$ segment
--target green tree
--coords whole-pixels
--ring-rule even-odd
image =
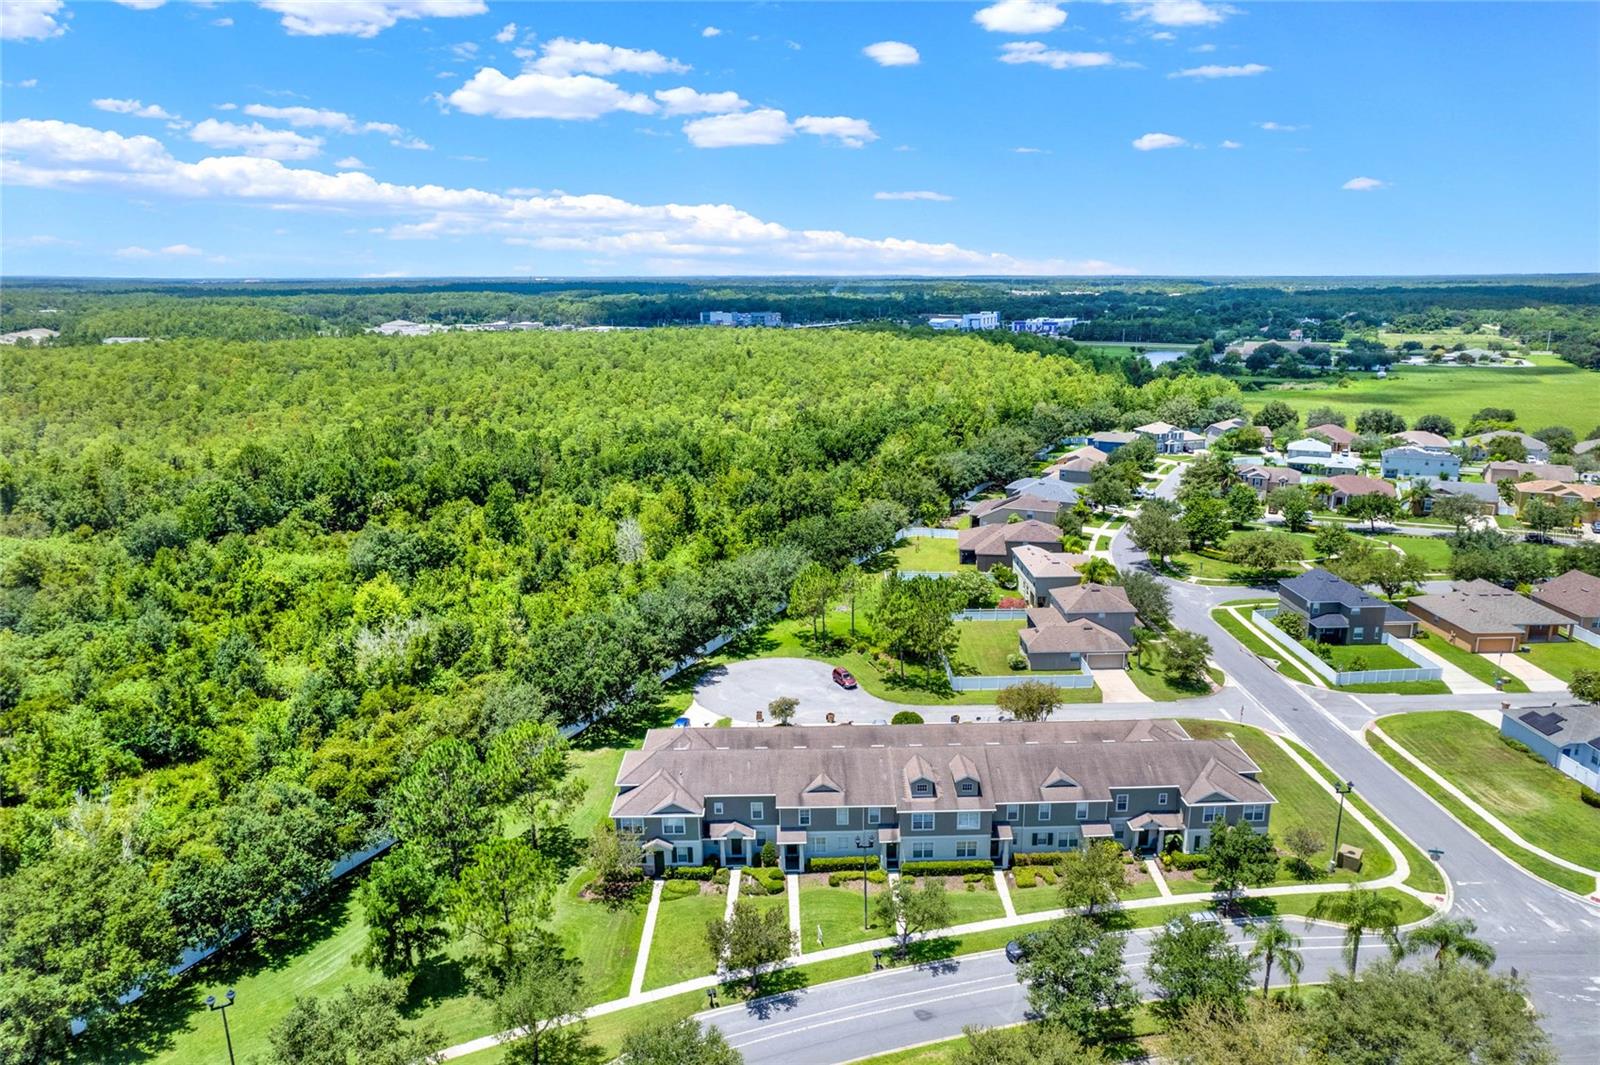
[[[506,1059],[518,1065],[597,1065],[599,1057],[586,1042],[586,1028],[582,1018],[583,972],[581,961],[566,954],[556,937],[542,932],[529,945],[515,965],[501,980],[495,1000],[495,1015],[498,1028],[517,1032],[517,1038],[508,1044]]]
[[[1231,903],[1244,886],[1258,886],[1272,882],[1277,873],[1278,859],[1270,836],[1258,832],[1241,820],[1233,824],[1219,823],[1213,829],[1205,851],[1207,871],[1213,879],[1215,892]]]
[[[1066,916],[1025,937],[1025,951],[1016,968],[1017,979],[1026,987],[1031,1014],[1088,1042],[1120,1035],[1131,1028],[1131,1013],[1139,999],[1122,965],[1126,936],[1110,932],[1084,917]]]
[[[1326,425],[1335,425],[1341,428],[1348,428],[1348,418],[1344,413],[1328,406],[1321,406],[1310,409],[1305,416],[1305,426],[1310,427],[1316,427]]]
[[[427,855],[442,875],[453,879],[462,872],[478,843],[494,834],[498,820],[495,803],[491,799],[493,786],[473,748],[458,739],[446,738],[429,746],[389,795],[391,822],[396,838]]]
[[[1292,532],[1302,532],[1310,527],[1311,499],[1303,489],[1287,485],[1272,490],[1267,496],[1266,503],[1268,509],[1282,516],[1285,527]]]
[[[1107,841],[1089,843],[1081,850],[1065,853],[1058,867],[1057,896],[1063,908],[1072,909],[1084,908],[1088,914],[1093,915],[1103,908],[1116,906],[1127,886],[1127,877],[1121,849],[1117,844]]]
[[[1180,526],[1188,538],[1190,546],[1196,550],[1211,544],[1219,544],[1227,538],[1231,524],[1226,506],[1222,500],[1210,497],[1198,497],[1188,501],[1180,521]]]
[[[955,913],[940,878],[928,878],[921,887],[914,887],[909,877],[901,876],[890,889],[879,893],[875,905],[875,916],[895,937],[903,950],[916,938],[947,927],[954,923]]]
[[[1165,648],[1165,671],[1168,678],[1179,687],[1195,688],[1208,687],[1210,683],[1208,661],[1212,653],[1212,648],[1208,638],[1202,635],[1185,631],[1176,631],[1167,636]]]
[[[1370,408],[1360,412],[1357,416],[1354,429],[1359,435],[1388,436],[1406,431],[1406,420],[1394,411],[1384,408]]]
[[[1172,1027],[1163,1057],[1176,1065],[1328,1065],[1324,1056],[1306,1046],[1308,1038],[1301,1013],[1280,1008],[1277,1004],[1253,1001],[1242,1011],[1202,1004],[1190,1007]]]
[[[1448,417],[1438,414],[1424,414],[1415,420],[1412,428],[1418,431],[1435,433],[1448,439],[1456,436],[1456,427],[1454,422]]]
[[[1113,564],[1103,557],[1096,556],[1077,567],[1083,583],[1114,584],[1117,580],[1119,575]]]
[[[1566,524],[1564,517],[1559,508],[1542,499],[1532,498],[1523,505],[1520,516],[1523,522],[1536,533],[1545,536]]]
[[[1271,976],[1275,963],[1288,976],[1291,988],[1297,988],[1299,977],[1303,969],[1303,958],[1298,949],[1302,939],[1289,931],[1278,916],[1274,915],[1264,920],[1247,923],[1244,927],[1244,934],[1252,940],[1252,947],[1247,957],[1249,961],[1263,965],[1262,992],[1263,1000],[1268,996]]]
[[[522,525],[516,506],[516,493],[512,486],[504,480],[498,480],[491,486],[483,506],[483,520],[485,529],[494,537],[504,543],[514,543],[520,539]]]
[[[1230,520],[1235,528],[1244,528],[1262,517],[1263,511],[1262,503],[1255,490],[1246,484],[1235,484],[1228,490],[1225,500]]]
[[[1431,514],[1436,519],[1453,525],[1458,534],[1470,522],[1482,513],[1481,504],[1471,497],[1454,495],[1443,495],[1435,498]]]
[[[1054,684],[1030,680],[1001,689],[996,695],[996,703],[1000,710],[1017,721],[1044,721],[1061,705],[1061,689]]]
[[[1494,963],[1496,952],[1488,943],[1476,937],[1477,925],[1470,917],[1438,919],[1406,932],[1398,941],[1399,954],[1405,956],[1432,953],[1437,964],[1442,967],[1450,961],[1463,960],[1487,968]]]
[[[730,920],[712,919],[706,925],[706,943],[713,960],[727,969],[729,973],[743,973],[752,993],[758,993],[765,974],[784,963],[796,950],[795,936],[790,930],[786,911],[774,908],[760,910],[744,900],[738,900]]]
[[[1104,510],[1128,505],[1132,500],[1132,491],[1127,481],[1117,467],[1108,462],[1094,468],[1090,475],[1090,482],[1082,492],[1082,497],[1098,510]]]
[[[1293,865],[1295,874],[1299,879],[1308,880],[1316,878],[1318,872],[1309,859],[1323,850],[1326,841],[1315,830],[1306,825],[1296,825],[1283,835],[1284,847],[1293,855]]]
[[[740,1052],[729,1045],[720,1030],[712,1024],[703,1026],[692,1018],[683,1018],[669,1024],[647,1022],[631,1030],[623,1037],[618,1065],[743,1065],[744,1058]]]
[[[348,986],[326,1000],[310,996],[297,996],[290,1010],[266,1036],[271,1049],[264,1060],[270,1065],[433,1065],[444,1060],[436,1049],[443,1041],[442,1033],[432,1025],[407,1027],[400,1012],[405,996],[400,983],[390,982],[355,988]]]
[[[799,704],[799,699],[783,696],[770,701],[767,707],[768,715],[774,723],[781,726],[791,724]]]
[[[1282,570],[1302,557],[1301,543],[1286,533],[1269,531],[1240,534],[1231,538],[1226,549],[1228,560],[1256,574],[1268,574]]]
[[[1171,595],[1166,584],[1146,570],[1127,568],[1119,573],[1119,583],[1142,622],[1154,630],[1164,629],[1170,620],[1171,612]]]
[[[356,891],[367,923],[367,942],[358,958],[362,964],[392,979],[412,971],[445,940],[444,915],[445,886],[427,859],[413,847],[402,843],[375,863]]]
[[[835,583],[837,593],[847,605],[850,613],[850,632],[853,637],[856,633],[856,611],[858,599],[869,583],[867,576],[860,566],[851,563],[840,569],[836,576]]]
[[[1313,907],[1311,916],[1333,921],[1345,925],[1344,950],[1350,973],[1355,974],[1362,938],[1369,932],[1376,933],[1391,945],[1396,942],[1400,911],[1398,902],[1380,892],[1358,887],[1352,887],[1347,890],[1320,897]]]
[[[1192,1006],[1201,1005],[1238,1013],[1244,1006],[1251,977],[1251,963],[1229,941],[1222,925],[1214,920],[1198,920],[1188,914],[1170,920],[1152,939],[1146,973],[1159,998],[1155,1009],[1172,1027]]]
[[[835,577],[819,564],[813,563],[804,568],[795,579],[790,589],[788,610],[791,615],[811,621],[813,635],[817,635],[819,623],[823,620],[836,593]]]
[[[1342,524],[1327,524],[1318,528],[1313,540],[1313,549],[1317,556],[1324,559],[1338,557],[1346,551],[1353,541],[1353,537]]]
[[[1375,531],[1378,520],[1392,521],[1398,515],[1398,503],[1395,498],[1380,492],[1371,492],[1349,497],[1342,508],[1343,514],[1355,521],[1368,520],[1370,531]]]
[[[1188,545],[1188,537],[1167,501],[1146,500],[1128,526],[1134,545],[1164,565],[1170,556],[1184,550]]]
[[[1107,1065],[1108,1059],[1099,1049],[1083,1044],[1070,1033],[1050,1024],[1026,1023],[1021,1025],[1001,1028],[986,1028],[970,1026],[963,1029],[964,1041],[956,1046],[951,1055],[951,1065]]]
[[[537,846],[543,832],[564,824],[568,815],[582,799],[586,789],[584,781],[574,774],[569,754],[570,745],[557,726],[546,720],[523,719],[513,724],[491,740],[484,762],[485,784],[490,794],[499,802],[517,804],[527,818],[531,842]]]
[[[1252,416],[1252,424],[1264,428],[1275,434],[1280,429],[1297,425],[1299,420],[1296,411],[1286,403],[1280,400],[1271,400]]]
[[[479,845],[450,894],[449,906],[457,934],[469,939],[479,969],[493,979],[504,979],[538,946],[542,923],[550,918],[558,874],[552,862],[519,840],[499,839]]]
[[[1580,668],[1573,671],[1569,684],[1569,691],[1574,699],[1587,703],[1600,703],[1600,669],[1584,669]]]

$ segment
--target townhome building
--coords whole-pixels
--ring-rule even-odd
[[[1261,769],[1231,740],[1194,740],[1172,719],[1127,722],[1003,722],[890,726],[659,729],[648,732],[642,748],[624,755],[610,813],[619,832],[639,847],[643,867],[653,876],[680,865],[748,866],[772,843],[785,872],[802,872],[815,857],[872,856],[891,872],[907,862],[968,859],[1008,867],[1018,852],[1070,852],[1096,840],[1112,840],[1139,854],[1156,853],[1174,838],[1185,851],[1203,850],[1218,824],[1241,824],[1266,833],[1275,799],[1260,779]]]

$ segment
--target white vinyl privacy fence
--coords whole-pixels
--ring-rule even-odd
[[[1279,607],[1255,609],[1252,616],[1261,632],[1272,642],[1333,686],[1397,683],[1415,681],[1441,680],[1442,669],[1423,658],[1416,652],[1387,633],[1382,635],[1382,644],[1391,648],[1408,659],[1418,663],[1417,668],[1350,671],[1335,671],[1330,665],[1273,624],[1271,619],[1277,615]]]
[[[948,682],[954,691],[995,691],[1031,681],[1038,681],[1069,689],[1086,689],[1094,686],[1093,672],[1084,664],[1078,673],[1057,673],[1041,674],[1024,671],[1003,675],[977,676],[959,676],[954,673],[946,659],[944,666]]]

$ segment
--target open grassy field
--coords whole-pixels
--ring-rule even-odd
[[[1590,868],[1600,869],[1600,811],[1581,802],[1579,784],[1538,758],[1511,748],[1491,725],[1474,716],[1458,712],[1432,712],[1389,716],[1378,722],[1385,733],[1537,847]]]
[[[899,540],[888,554],[893,560],[894,567],[905,570],[937,572],[953,572],[961,568],[958,564],[958,541],[954,539],[924,536]],[[886,557],[879,560],[887,569],[890,561]]]
[[[1566,412],[1600,410],[1600,375],[1562,362],[1523,368],[1462,368],[1400,367],[1381,380],[1372,375],[1353,376],[1348,387],[1338,388],[1334,381],[1299,382],[1247,395],[1246,404],[1253,410],[1272,400],[1281,400],[1302,413],[1314,407],[1329,406],[1348,414],[1352,422],[1361,409],[1378,406],[1394,409],[1410,422],[1427,413],[1444,414],[1462,427],[1476,411],[1490,405],[1513,409],[1529,431],[1572,419]]]
[[[1191,698],[1208,693],[1204,687],[1186,688],[1174,685],[1164,672],[1164,644],[1154,643],[1147,646],[1137,662],[1130,658],[1129,676],[1142,693],[1153,700],[1167,701]],[[1224,679],[1221,671],[1211,667],[1209,673],[1214,684],[1221,685]]]
[[[1571,681],[1575,671],[1581,669],[1595,670],[1600,668],[1600,648],[1576,640],[1562,639],[1553,641],[1529,643],[1530,652],[1525,656],[1543,670],[1565,681]]]

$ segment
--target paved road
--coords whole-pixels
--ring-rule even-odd
[[[992,951],[932,965],[890,970],[857,980],[819,986],[817,990],[727,1007],[702,1014],[701,1019],[715,1023],[751,1065],[829,1065],[900,1047],[958,1036],[965,1025],[1010,1025],[1027,1017],[1026,993],[1002,951]],[[1345,971],[1340,930],[1320,925],[1304,928],[1299,920],[1290,919],[1292,929],[1303,938],[1304,982],[1322,981],[1329,972]],[[1131,933],[1124,964],[1142,993],[1149,993],[1144,971],[1152,929]],[[1362,944],[1362,965],[1388,954],[1381,942],[1370,938]],[[1229,931],[1236,943],[1245,940],[1236,924]],[[1283,986],[1275,971],[1272,985]]]

